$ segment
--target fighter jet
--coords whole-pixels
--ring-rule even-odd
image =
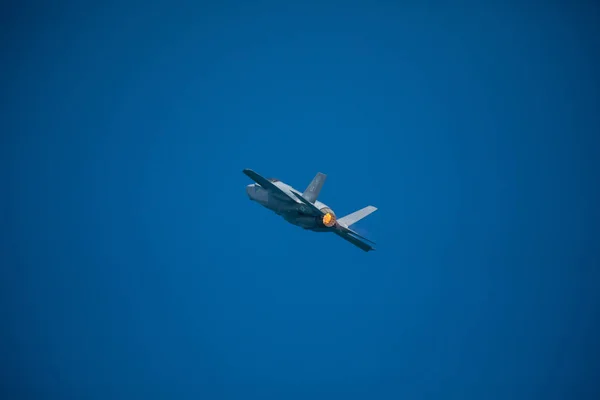
[[[243,173],[256,183],[247,185],[246,192],[250,199],[271,210],[282,217],[291,224],[316,232],[332,232],[365,251],[376,250],[371,245],[365,242],[375,243],[353,231],[349,227],[378,209],[373,206],[368,206],[338,219],[332,209],[317,199],[326,178],[325,174],[318,172],[303,193],[275,178],[265,178],[252,170],[244,168]]]

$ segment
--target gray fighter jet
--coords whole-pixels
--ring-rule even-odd
[[[376,250],[364,241],[376,244],[349,228],[349,227],[378,209],[373,206],[369,206],[338,219],[332,209],[317,199],[327,175],[318,172],[306,190],[302,193],[277,179],[271,178],[265,178],[250,169],[244,169],[243,173],[257,183],[248,185],[246,189],[248,195],[251,200],[256,202],[280,215],[287,221],[308,230],[319,232],[332,232],[365,251]]]

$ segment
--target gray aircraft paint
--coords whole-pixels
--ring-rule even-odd
[[[317,199],[326,178],[326,174],[318,173],[303,193],[283,182],[276,179],[267,179],[246,168],[243,172],[257,183],[246,185],[246,192],[249,198],[255,202],[283,217],[287,221],[292,224],[316,232],[332,232],[365,251],[375,250],[372,246],[359,240],[368,240],[349,228],[353,224],[364,218],[378,209],[374,206],[369,206],[338,219],[331,208]],[[324,222],[324,216],[329,213],[333,218],[333,226],[327,226]]]

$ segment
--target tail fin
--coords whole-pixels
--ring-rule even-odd
[[[318,172],[311,182],[310,184],[304,192],[302,196],[310,202],[314,204],[317,199],[323,185],[326,179],[327,175],[320,172]]]
[[[377,208],[373,206],[368,206],[364,208],[338,219],[337,222],[344,227],[348,227],[354,224],[377,210]]]

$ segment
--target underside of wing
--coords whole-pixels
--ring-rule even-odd
[[[284,199],[289,199],[294,202],[297,200],[289,194],[284,191],[276,185],[252,170],[250,169],[244,169],[243,172],[246,175],[251,179],[257,183],[266,190]]]

